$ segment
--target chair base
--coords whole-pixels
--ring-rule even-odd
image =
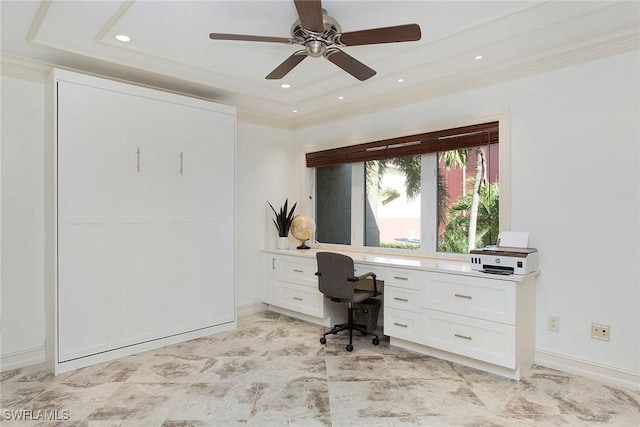
[[[364,325],[356,324],[353,323],[353,310],[352,305],[353,304],[349,303],[348,314],[348,323],[335,325],[332,329],[325,333],[323,335],[320,339],[321,344],[326,344],[326,336],[330,334],[336,334],[341,331],[348,330],[349,332],[349,343],[346,347],[346,350],[350,352],[353,350],[353,330],[361,332],[361,334],[373,336],[372,345],[379,345],[379,339],[377,334],[366,329]]]

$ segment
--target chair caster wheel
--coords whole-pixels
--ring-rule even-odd
[[[353,351],[353,346],[350,344],[346,346],[346,350],[349,352]]]
[[[320,341],[320,343],[324,345],[325,343],[326,345],[326,339],[325,337],[321,337],[319,341]]]
[[[379,339],[377,338],[373,338],[372,343],[374,345],[379,345]]]

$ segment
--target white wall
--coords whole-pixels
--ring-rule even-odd
[[[613,368],[624,371],[632,378],[640,378],[640,120],[640,53],[636,51],[496,85],[298,131],[295,139],[305,142],[305,148],[362,142],[433,129],[461,118],[476,118],[506,111],[510,119],[511,163],[511,230],[531,232],[531,246],[539,248],[542,272],[537,282],[536,321],[536,347],[539,352],[596,367]],[[590,338],[591,321],[611,326],[611,342],[598,341]],[[560,332],[547,331],[547,315],[557,315],[560,319]]]
[[[2,369],[7,369],[15,364],[20,365],[27,361],[42,361],[44,346],[44,130],[44,82],[20,79],[3,75],[0,80],[2,93],[1,126],[2,173],[1,182],[1,229],[2,259],[0,296],[1,304],[0,352]]]
[[[274,248],[277,232],[272,222],[273,214],[267,203],[270,202],[277,210],[287,197],[290,206],[297,201],[299,182],[292,178],[297,166],[295,161],[297,153],[291,143],[291,132],[287,130],[271,128],[239,121],[237,136],[237,173],[236,218],[237,288],[238,302],[240,306],[263,301],[264,266],[260,261],[260,250],[264,248]]]

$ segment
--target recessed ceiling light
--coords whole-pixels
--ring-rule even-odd
[[[404,82],[404,79],[402,78],[400,78],[396,80],[398,81],[396,82],[400,83]]]
[[[476,56],[475,57],[476,60],[480,60],[484,57],[482,55],[478,55]]]
[[[339,101],[340,100],[343,100],[344,98],[344,96],[338,96]]]
[[[122,42],[130,42],[131,40],[131,38],[129,36],[121,34],[119,34],[115,36],[115,39]]]
[[[295,109],[291,111],[294,113],[297,113],[299,111]]]
[[[291,88],[291,84],[284,83],[280,85],[280,87],[286,89]]]

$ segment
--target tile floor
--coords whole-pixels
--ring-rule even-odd
[[[640,426],[640,392],[621,389],[554,370],[535,366],[527,377],[518,382],[455,364],[392,347],[384,339],[376,348],[369,338],[357,338],[352,354],[345,351],[345,337],[329,336],[326,346],[319,345],[320,327],[268,311],[240,318],[238,330],[174,345],[67,373],[55,377],[41,365],[2,373],[0,423],[4,426],[184,427],[189,426],[541,426]],[[9,420],[17,412],[23,411],[35,417],[47,412],[70,420],[55,422]]]

